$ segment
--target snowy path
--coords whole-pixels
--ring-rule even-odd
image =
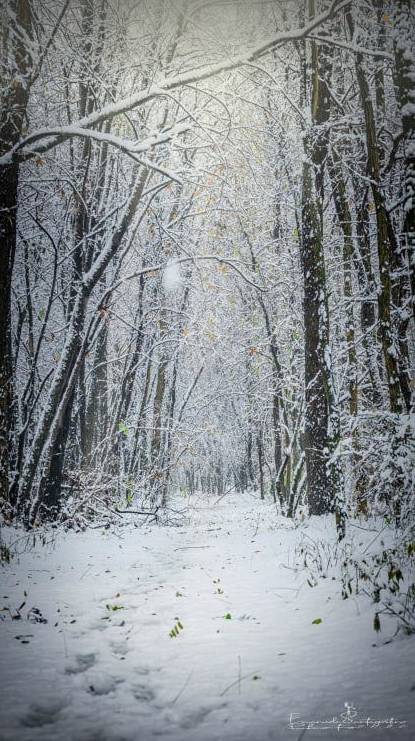
[[[195,508],[189,524],[180,528],[147,528],[60,535],[52,549],[38,546],[0,571],[2,607],[17,608],[25,600],[21,620],[12,621],[5,610],[0,627],[2,674],[0,737],[3,741],[145,741],[158,738],[174,741],[249,741],[346,738],[408,741],[415,738],[415,638],[398,638],[384,645],[394,626],[377,635],[372,630],[373,608],[367,599],[340,601],[338,581],[324,580],[311,590],[303,570],[295,570],[295,546],[305,534],[276,518],[270,507],[248,497],[238,505],[228,497],[217,508]],[[344,712],[346,701],[354,703],[361,716],[382,719],[392,717],[409,722],[406,728],[326,731],[290,729],[290,713],[298,713],[302,720],[322,720]],[[331,539],[330,527],[324,523],[307,527],[306,534]],[[28,622],[25,615],[34,605],[49,622],[45,624]],[[179,621],[183,628],[174,639],[168,634]]]

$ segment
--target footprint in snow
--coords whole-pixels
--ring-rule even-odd
[[[117,655],[118,656],[126,656],[129,650],[129,648],[127,642],[122,640],[123,641],[113,641],[110,643],[112,650],[113,654]]]
[[[28,712],[21,720],[22,725],[33,728],[55,723],[58,719],[61,712],[67,705],[67,701],[62,698],[49,698],[43,702],[33,703],[30,707]]]
[[[96,655],[93,653],[88,653],[90,654],[77,655],[74,661],[68,664],[65,668],[65,673],[70,674],[77,674],[82,673],[91,668],[96,662]]]
[[[187,715],[185,717],[180,723],[180,726],[184,729],[191,729],[203,722],[208,715],[215,710],[219,710],[226,707],[227,703],[223,703],[216,705],[216,704],[209,707],[207,706],[203,706],[199,708]]]
[[[116,690],[118,686],[124,682],[122,678],[109,675],[104,675],[101,673],[97,673],[93,676],[88,675],[88,691],[91,695],[100,696],[108,695]]]
[[[132,693],[135,699],[139,701],[148,702],[152,702],[155,698],[155,694],[153,690],[147,685],[143,684],[133,684],[131,688]]]
[[[106,630],[110,625],[111,624],[109,615],[105,615],[96,622],[90,624],[89,629],[94,631],[98,631],[101,632]]]

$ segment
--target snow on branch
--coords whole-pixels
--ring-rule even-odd
[[[204,67],[198,70],[167,78],[145,90],[107,105],[80,119],[75,123],[69,126],[57,127],[45,127],[34,132],[16,145],[0,159],[0,166],[4,166],[16,159],[26,159],[40,153],[50,150],[68,138],[75,136],[89,136],[96,139],[98,133],[92,129],[104,121],[125,113],[156,98],[165,95],[171,91],[189,84],[197,83],[256,61],[266,53],[286,43],[303,39],[350,4],[351,0],[333,0],[328,10],[318,15],[307,24],[301,28],[279,33],[264,41],[244,54],[231,57],[221,62]],[[107,142],[119,148],[127,147],[127,153],[131,156],[133,151],[124,141],[106,134],[102,134]],[[39,140],[39,145],[35,151],[25,149],[27,145]]]
[[[39,149],[31,149],[32,145],[37,141],[52,137],[60,142],[76,137],[87,138],[113,146],[119,149],[138,163],[155,170],[173,180],[181,182],[177,175],[168,171],[149,161],[145,161],[137,155],[150,151],[153,147],[169,142],[177,136],[189,130],[190,126],[185,124],[181,124],[162,132],[154,132],[141,142],[123,139],[112,134],[88,128],[83,128],[78,125],[71,125],[43,128],[26,137],[0,159],[0,166],[8,164],[17,156],[21,156],[26,159],[39,153]],[[46,142],[46,149],[49,147]]]
[[[393,61],[394,58],[392,54],[384,50],[376,50],[350,43],[343,42],[330,36],[321,36],[317,34],[310,34],[309,38],[324,45],[330,45],[338,47],[355,54],[360,54],[386,60]]]

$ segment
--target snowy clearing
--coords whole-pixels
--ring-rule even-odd
[[[194,497],[183,527],[133,527],[62,534],[48,532],[49,545],[30,548],[1,569],[1,648],[3,677],[0,737],[3,741],[69,740],[84,741],[143,741],[159,738],[175,741],[248,741],[349,738],[410,740],[415,736],[415,640],[400,633],[391,641],[396,625],[383,621],[380,634],[373,631],[373,606],[367,598],[341,600],[338,580],[324,579],[311,589],[295,549],[305,537],[335,543],[335,531],[329,518],[314,519],[300,526],[277,516],[273,507],[247,495],[230,495],[216,505]],[[368,722],[366,729],[303,729],[302,722],[327,720],[346,712],[345,703],[352,703],[361,719],[383,720],[393,718],[401,723],[392,728]],[[355,528],[356,546],[373,538],[373,533]],[[13,530],[6,534],[10,541],[23,534]],[[22,603],[21,619],[11,619]],[[289,714],[296,714],[292,729]]]

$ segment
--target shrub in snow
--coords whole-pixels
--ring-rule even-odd
[[[400,520],[412,516],[411,507],[415,492],[415,416],[408,414],[394,414],[387,412],[364,413],[353,420],[349,432],[342,445],[341,455],[347,474],[346,479],[349,496],[350,507],[352,511],[357,507],[373,514],[378,514]]]

